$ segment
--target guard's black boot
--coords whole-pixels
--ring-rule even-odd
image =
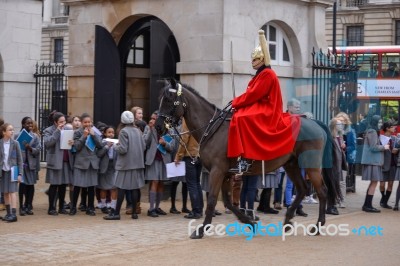
[[[252,165],[253,164],[249,162],[245,159],[242,159],[238,160],[237,166],[234,168],[229,169],[229,171],[230,173],[241,174],[249,172],[249,170]]]

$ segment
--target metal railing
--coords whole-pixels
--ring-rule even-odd
[[[37,62],[34,76],[36,80],[35,85],[35,120],[37,121],[39,130],[42,133],[45,128],[49,127],[52,123],[48,119],[49,114],[54,110],[67,114],[68,84],[67,85],[68,80],[64,72],[66,65],[58,63],[38,64]],[[41,161],[45,161],[45,149],[43,143],[43,137],[41,137],[42,143]]]

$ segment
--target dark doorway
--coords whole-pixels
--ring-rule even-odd
[[[135,106],[141,106],[144,110],[144,119],[148,118],[152,112],[158,108],[158,94],[163,84],[156,81],[166,78],[173,78],[180,79],[176,72],[176,64],[180,59],[178,47],[174,36],[168,26],[156,17],[150,16],[139,19],[132,24],[125,32],[117,45],[109,32],[100,26],[96,26],[95,63],[95,68],[94,121],[102,121],[116,126],[119,122],[121,112]]]

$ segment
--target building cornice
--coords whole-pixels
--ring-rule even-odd
[[[65,4],[68,5],[79,5],[89,3],[104,2],[104,0],[60,0],[60,2]]]

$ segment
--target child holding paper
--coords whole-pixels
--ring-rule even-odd
[[[41,144],[39,136],[33,132],[33,121],[31,117],[24,117],[21,122],[22,129],[21,131],[25,130],[32,138],[28,144],[26,141],[22,143],[25,149],[22,149],[23,168],[23,180],[19,186],[19,203],[20,207],[19,212],[21,216],[26,215],[24,214],[33,215],[33,205],[32,205],[34,193],[34,186],[37,180],[38,166],[40,159]],[[15,135],[16,140],[21,133],[21,132]],[[25,203],[22,201],[25,195]]]
[[[55,216],[59,214],[68,214],[64,207],[64,203],[66,190],[66,186],[71,182],[72,176],[73,157],[71,151],[66,149],[61,149],[61,132],[64,128],[66,121],[64,114],[57,112],[52,112],[49,117],[49,121],[53,121],[53,125],[45,129],[43,133],[44,147],[45,145],[47,151],[46,158],[47,163],[46,178],[46,183],[50,183],[49,192],[49,203],[48,214]],[[58,194],[59,212],[56,211],[55,201]]]
[[[144,186],[144,158],[145,144],[141,132],[134,124],[134,118],[132,112],[128,111],[124,111],[121,115],[121,124],[119,134],[118,142],[114,147],[117,154],[115,166],[116,172],[114,179],[115,181],[115,185],[118,189],[118,196],[116,209],[111,211],[107,216],[103,217],[106,220],[120,220],[120,210],[127,190],[131,191],[132,207],[137,205],[140,188]],[[136,212],[132,212],[132,219],[138,219]]]
[[[159,206],[164,189],[163,181],[167,180],[166,164],[172,162],[171,153],[175,147],[174,139],[170,138],[169,143],[162,137],[158,135],[154,126],[158,113],[154,112],[151,116],[148,126],[146,126],[143,136],[145,140],[147,149],[145,163],[146,167],[145,174],[145,178],[150,181],[150,187],[149,198],[150,206],[147,215],[151,217],[157,217],[160,215],[166,215],[166,212],[162,210]]]
[[[17,222],[16,210],[17,200],[18,183],[22,181],[23,167],[23,163],[21,151],[19,143],[15,140],[13,140],[14,130],[13,126],[8,123],[4,123],[0,128],[0,169],[1,167],[0,184],[1,190],[4,194],[6,209],[7,213],[3,220],[9,222]]]
[[[117,194],[117,190],[114,184],[115,169],[115,165],[116,153],[114,149],[113,142],[104,140],[107,139],[113,139],[115,135],[113,126],[106,126],[103,131],[103,141],[104,147],[100,150],[98,154],[101,159],[100,160],[99,179],[97,188],[100,190],[100,202],[99,207],[103,213],[108,213],[108,209],[106,203],[107,191],[111,191],[111,208],[114,209],[116,208]]]
[[[99,157],[97,155],[97,150],[103,148],[100,137],[94,132],[92,120],[89,114],[85,113],[81,115],[81,128],[74,132],[74,146],[76,150],[74,165],[74,179],[73,177],[74,192],[72,206],[70,211],[70,215],[76,215],[76,208],[79,195],[81,188],[88,188],[88,207],[86,211],[86,215],[94,216],[96,215],[94,206],[95,188],[98,184]]]

